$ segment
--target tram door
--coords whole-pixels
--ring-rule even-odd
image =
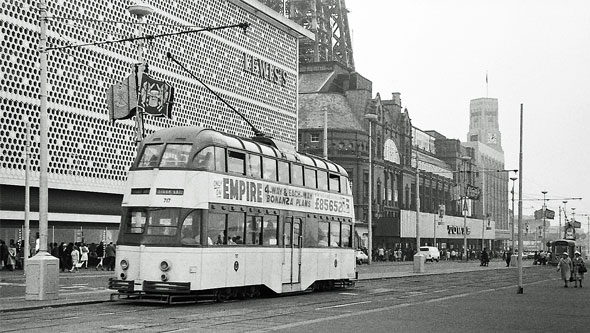
[[[301,229],[302,231],[302,222],[301,218],[293,217],[287,217],[285,221],[284,230],[284,255],[283,274],[282,283],[299,283],[300,281],[301,253],[302,249]]]

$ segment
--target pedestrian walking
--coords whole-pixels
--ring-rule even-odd
[[[81,269],[83,266],[86,270],[88,267],[89,253],[89,249],[86,245],[85,243],[81,243],[80,250],[80,265]]]
[[[71,256],[72,268],[68,271],[71,272],[78,272],[78,270],[80,263],[80,253],[77,246],[74,245],[71,252]]]
[[[573,269],[574,287],[577,288],[579,281],[579,285],[581,289],[582,287],[582,282],[584,275],[585,271],[586,273],[585,263],[581,256],[581,253],[577,250],[574,255],[574,259],[572,261]]]
[[[116,249],[112,242],[110,242],[105,249],[105,265],[108,271],[109,270],[113,270],[115,269],[115,265]]]
[[[556,271],[561,272],[561,277],[564,282],[564,287],[568,289],[568,281],[569,283],[571,276],[572,278],[573,267],[572,262],[567,252],[564,252],[558,263],[558,267]]]
[[[96,252],[98,260],[99,260],[97,266],[96,265],[96,270],[100,269],[103,270],[104,270],[104,250],[105,250],[103,241],[102,240],[96,248]]]
[[[512,254],[512,250],[510,249],[509,248],[505,255],[506,257],[505,259],[506,263],[506,267],[510,267],[511,260]]]
[[[8,260],[8,247],[3,240],[0,239],[0,270],[2,270],[6,267]]]
[[[71,271],[72,269],[72,253],[74,248],[74,244],[71,242],[69,242],[63,253],[64,263],[64,270]]]

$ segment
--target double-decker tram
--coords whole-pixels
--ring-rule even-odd
[[[353,247],[353,200],[347,173],[342,167],[324,159],[280,148],[271,139],[263,137],[243,138],[200,127],[177,127],[158,131],[144,139],[140,145],[138,156],[131,167],[122,205],[122,216],[117,246],[115,276],[109,283],[109,288],[117,291],[110,299],[137,300],[172,303],[194,301],[207,297],[222,301],[232,297],[255,297],[265,290],[279,294],[351,286],[356,276],[355,255]]]
[[[553,265],[557,265],[563,253],[567,252],[570,258],[574,258],[574,252],[579,249],[579,245],[577,248],[575,240],[562,239],[560,240],[556,240],[548,242],[548,246],[551,252],[548,259],[549,264]]]

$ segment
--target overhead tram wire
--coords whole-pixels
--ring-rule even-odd
[[[237,114],[250,126],[256,137],[265,137],[265,134],[256,128],[243,114],[230,104],[216,92],[190,71],[186,68],[177,60],[172,56],[171,52],[167,52],[166,56],[173,61],[192,77],[200,83],[210,92],[216,97],[220,100],[228,107]]]
[[[193,30],[179,31],[181,32],[166,33],[155,35],[149,35],[136,37],[132,37],[114,40],[111,40],[96,42],[62,46],[51,47],[47,47],[46,50],[59,50],[63,49],[80,47],[89,46],[93,46],[109,44],[123,42],[132,42],[138,40],[145,40],[150,41],[157,38],[164,37],[186,34],[190,33],[207,32],[237,27],[243,29],[244,34],[250,25],[249,23],[240,23],[238,24],[215,27],[207,27],[199,29]]]

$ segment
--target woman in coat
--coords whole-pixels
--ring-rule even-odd
[[[576,251],[574,255],[574,259],[572,260],[573,268],[573,274],[575,286],[574,286],[576,289],[579,281],[580,288],[582,288],[582,282],[584,274],[585,273],[580,271],[581,267],[585,267],[585,264],[580,252]]]
[[[573,267],[571,259],[569,257],[567,252],[564,252],[558,263],[558,267],[557,271],[561,271],[561,277],[565,284],[564,287],[567,288],[568,286],[568,282],[571,276],[572,270],[573,272]]]

